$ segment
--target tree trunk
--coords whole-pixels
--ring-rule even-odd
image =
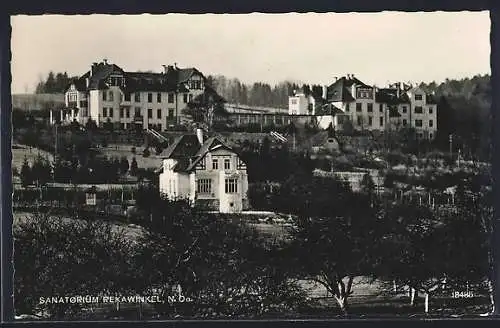
[[[344,295],[339,297],[335,296],[335,298],[338,304],[342,315],[345,316],[348,314],[348,300],[346,295]]]
[[[397,293],[397,287],[396,280],[393,280],[393,292],[396,293]]]
[[[416,289],[412,288],[410,290],[410,298],[411,296],[410,305],[413,306],[414,306],[415,302],[415,298],[417,295]]]
[[[429,311],[429,293],[427,292],[423,295],[425,295],[425,313],[427,314]]]
[[[494,295],[495,291],[493,287],[492,281],[490,280],[488,280],[489,297],[490,301],[491,309],[491,314],[495,314],[495,311],[496,309]]]

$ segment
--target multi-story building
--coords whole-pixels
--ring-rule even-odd
[[[323,88],[323,98],[309,96],[302,93],[293,95],[289,99],[289,115],[295,115],[305,112],[316,117],[319,127],[326,128],[331,124],[337,129],[342,129],[345,122],[349,121],[352,126],[358,130],[385,131],[408,127],[414,128],[419,139],[434,139],[437,129],[437,106],[434,97],[418,87],[414,87],[399,83],[389,86],[389,88],[381,89],[364,83],[349,73],[346,77],[341,77],[329,86]],[[317,105],[320,100],[322,105]]]
[[[216,210],[223,213],[231,213],[240,212],[248,207],[248,180],[246,166],[236,153],[220,139],[216,137],[204,138],[202,130],[198,128],[196,134],[185,134],[176,139],[161,155],[163,159],[162,173],[160,173],[159,182],[160,192],[171,199],[188,199],[195,205],[205,209]]]
[[[100,63],[93,63],[90,70],[69,85],[65,92],[65,101],[67,108],[74,110],[74,119],[83,125],[91,118],[99,127],[106,123],[112,123],[115,128],[126,129],[137,126],[144,128],[154,128],[162,131],[167,130],[169,126],[181,123],[185,117],[183,111],[191,101],[198,99],[203,95],[208,95],[220,98],[212,88],[206,84],[206,80],[203,74],[195,68],[180,69],[175,65],[164,66],[164,71],[160,73],[146,72],[127,72],[115,64],[110,64],[105,60]]]

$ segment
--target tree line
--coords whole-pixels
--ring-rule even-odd
[[[72,80],[79,78],[75,76],[70,78],[66,72],[59,72],[55,73],[52,71],[50,71],[46,78],[41,77],[39,82],[37,84],[35,90],[35,94],[58,94],[63,93]]]
[[[13,171],[14,175],[19,174],[22,186],[27,187],[31,185],[44,186],[49,182],[72,183],[88,184],[97,183],[118,183],[120,176],[128,174],[132,176],[137,176],[139,172],[138,164],[134,156],[130,163],[126,157],[116,157],[112,158],[104,157],[92,157],[85,163],[80,162],[76,157],[69,161],[58,158],[52,162],[47,158],[38,154],[31,165],[25,156],[23,163],[19,172]]]

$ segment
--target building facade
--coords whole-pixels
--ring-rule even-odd
[[[100,63],[93,63],[90,70],[69,85],[65,91],[65,102],[67,109],[74,110],[74,120],[83,125],[91,118],[99,127],[108,122],[112,124],[114,128],[127,129],[135,127],[155,129],[162,131],[167,130],[169,126],[180,124],[188,118],[182,113],[188,104],[204,96],[211,96],[218,97],[215,91],[206,84],[206,80],[203,74],[195,68],[180,69],[175,65],[165,67],[162,73],[145,72],[127,72],[115,64],[110,64],[105,60]]]
[[[338,130],[342,130],[347,122],[356,130],[384,131],[411,128],[415,129],[416,134],[419,139],[434,139],[437,129],[437,105],[434,97],[420,88],[398,83],[391,85],[387,88],[380,89],[366,84],[350,74],[338,79],[330,85],[323,88],[323,97],[319,98],[305,93],[295,94],[289,97],[289,115],[302,114],[306,112],[310,115],[315,116],[319,127],[325,129],[331,124]]]
[[[166,149],[162,155],[163,159],[163,168],[159,178],[160,192],[171,199],[189,199],[194,205],[205,209],[218,211],[222,213],[237,213],[247,209],[249,204],[247,195],[248,187],[248,181],[246,165],[233,150],[217,137],[204,138],[201,129],[197,129],[197,134],[187,134],[180,137]]]

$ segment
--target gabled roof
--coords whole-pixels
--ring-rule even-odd
[[[214,136],[215,137],[211,137],[205,141],[198,151],[194,156],[194,159],[191,164],[187,167],[186,171],[190,171],[195,168],[198,163],[206,156],[206,154],[217,149],[226,149],[232,151],[233,151],[232,148],[227,145],[220,139],[218,137]]]

